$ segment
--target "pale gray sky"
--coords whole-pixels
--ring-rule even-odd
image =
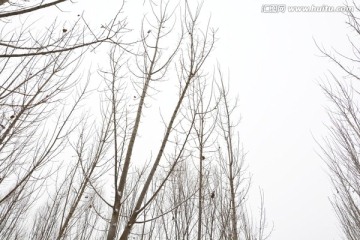
[[[268,214],[268,220],[274,222],[275,229],[270,239],[277,240],[322,240],[341,239],[340,230],[328,199],[331,195],[331,188],[325,165],[316,153],[318,149],[312,135],[319,139],[326,134],[324,123],[328,120],[324,108],[327,103],[318,85],[328,70],[335,67],[327,59],[319,57],[320,54],[315,45],[314,40],[328,48],[346,49],[348,28],[345,24],[345,16],[339,13],[261,13],[262,4],[280,3],[264,0],[235,2],[228,0],[224,1],[206,1],[211,7],[214,23],[219,26],[219,41],[217,46],[216,57],[223,67],[229,69],[233,88],[239,94],[242,119],[240,126],[244,147],[248,151],[247,160],[254,179],[253,190],[257,191],[257,185],[261,186],[265,193],[266,210]],[[287,6],[302,6],[321,5],[342,6],[342,1],[286,1]]]

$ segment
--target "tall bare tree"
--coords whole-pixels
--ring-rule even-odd
[[[63,164],[58,161],[62,158],[69,158],[63,153],[69,146],[68,137],[79,125],[78,117],[74,116],[82,100],[87,94],[86,82],[81,81],[80,74],[77,70],[81,65],[87,50],[91,50],[103,43],[115,44],[122,33],[125,22],[120,20],[118,14],[98,32],[92,30],[83,17],[79,15],[77,20],[68,28],[61,27],[55,16],[48,26],[44,26],[41,31],[29,22],[25,20],[20,26],[14,18],[21,17],[27,18],[35,13],[39,13],[66,1],[2,1],[0,5],[0,26],[2,30],[0,35],[0,165],[0,236],[4,239],[20,239],[26,236],[26,228],[24,220],[32,216],[30,209],[42,202],[46,186],[54,175],[60,177],[57,182],[61,184],[60,170]],[[52,205],[62,208],[62,218],[58,235],[51,235],[55,240],[65,237],[71,217],[74,213],[88,182],[85,177],[81,182],[79,191],[74,196],[72,191],[65,191],[63,186],[58,189],[58,198],[53,201]],[[77,168],[68,171],[69,179],[60,185],[70,186],[67,182],[71,183]],[[58,212],[52,215],[54,224],[56,221],[55,216],[59,216]],[[63,206],[59,205],[63,199],[67,203]],[[83,166],[85,173],[89,169]],[[45,231],[51,232],[51,227]],[[84,164],[88,166],[91,162]],[[90,177],[87,172],[85,176]]]
[[[331,201],[338,218],[346,239],[353,240],[360,238],[360,162],[359,158],[360,144],[360,130],[359,87],[360,74],[357,70],[356,66],[360,60],[359,55],[360,51],[359,44],[351,37],[349,40],[349,48],[353,51],[353,55],[346,55],[338,52],[334,53],[328,52],[323,48],[318,46],[321,52],[329,59],[333,62],[339,71],[334,70],[330,73],[329,78],[326,83],[321,84],[322,89],[332,105],[328,107],[328,114],[330,118],[330,122],[328,126],[329,136],[324,139],[324,143],[320,144],[322,149],[322,156],[324,160],[329,168],[329,173],[334,189],[333,197]],[[357,36],[360,32],[359,18],[353,12],[344,12],[347,17],[347,24]],[[338,77],[341,73],[344,77]],[[360,9],[353,5],[358,10]]]
[[[162,158],[176,119],[179,111],[190,86],[198,78],[205,61],[209,55],[213,46],[215,39],[214,32],[207,29],[203,33],[198,30],[197,23],[200,12],[200,8],[194,13],[191,12],[187,1],[184,8],[184,13],[185,17],[182,23],[184,30],[178,39],[176,45],[172,51],[166,55],[161,45],[163,38],[169,34],[174,29],[164,30],[166,24],[171,24],[171,17],[174,15],[173,10],[169,9],[169,3],[164,3],[161,1],[159,6],[160,13],[153,12],[157,23],[151,23],[153,29],[147,31],[143,29],[143,42],[142,40],[143,51],[141,55],[143,56],[143,64],[139,66],[140,76],[143,80],[140,92],[141,92],[133,127],[123,163],[120,178],[116,188],[112,214],[107,239],[115,239],[119,220],[122,199],[125,191],[129,168],[131,161],[132,153],[137,135],[146,98],[148,95],[148,91],[154,81],[162,78],[166,74],[170,64],[172,64],[180,48],[183,41],[189,41],[185,45],[181,52],[179,63],[179,80],[181,84],[178,100],[174,107],[174,109],[169,121],[166,125],[164,136],[157,154],[138,196],[134,208],[131,210],[130,215],[121,234],[120,239],[127,239],[135,222],[139,215],[152,200],[156,196],[145,198]],[[154,9],[155,5],[151,2],[151,8]]]

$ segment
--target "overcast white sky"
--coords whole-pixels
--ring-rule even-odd
[[[332,194],[325,166],[315,151],[319,150],[312,135],[319,139],[326,134],[324,124],[327,120],[325,109],[326,101],[317,84],[328,70],[335,66],[321,56],[314,43],[314,39],[329,49],[333,47],[340,49],[347,45],[345,18],[341,13],[282,13],[274,14],[261,12],[261,5],[276,2],[256,0],[235,4],[229,0],[214,4],[212,10],[214,22],[218,24],[220,29],[219,34],[221,39],[218,45],[217,57],[223,66],[229,68],[233,85],[239,93],[242,118],[241,130],[243,143],[248,152],[247,160],[253,175],[255,188],[259,185],[264,189],[268,218],[274,222],[275,228],[270,240],[317,240],[340,239],[340,231],[328,199]],[[299,5],[303,6],[328,4],[334,6],[342,6],[341,1],[286,1],[287,5]]]
[[[241,1],[221,0],[205,0],[203,16],[206,17],[211,11],[213,27],[219,27],[217,48],[213,56],[225,71],[230,71],[232,94],[239,95],[242,120],[240,127],[242,141],[247,152],[247,162],[253,175],[253,188],[256,193],[258,185],[264,190],[267,215],[269,221],[274,223],[274,230],[270,240],[324,240],[341,239],[336,219],[328,199],[331,195],[331,188],[325,165],[316,152],[318,148],[313,136],[319,140],[327,133],[324,124],[327,120],[325,109],[326,101],[318,85],[328,70],[335,66],[321,56],[315,45],[314,40],[328,48],[346,49],[348,29],[345,24],[345,16],[339,13],[262,13],[261,8],[263,4],[274,4],[280,2],[267,0],[249,0]],[[97,22],[112,15],[119,5],[118,1],[111,0],[106,4],[102,1],[79,1],[78,7],[85,6],[87,16],[93,16]],[[341,6],[343,2],[326,0],[318,1],[294,1],[286,1],[287,6],[301,6],[322,5]],[[140,22],[142,1],[134,3],[129,2],[124,11],[131,18],[128,20]]]
[[[349,30],[345,23],[345,17],[339,13],[282,13],[274,14],[261,12],[262,5],[282,2],[266,0],[246,1],[213,1],[205,1],[205,5],[211,9],[214,24],[218,25],[220,41],[217,46],[216,57],[224,68],[229,68],[233,88],[239,94],[242,119],[240,127],[244,146],[248,152],[247,159],[254,181],[253,186],[256,192],[258,184],[264,189],[266,206],[269,220],[274,222],[275,229],[270,239],[277,240],[323,240],[340,239],[340,231],[328,199],[331,195],[331,188],[325,166],[315,151],[319,150],[312,135],[319,139],[326,134],[324,123],[328,120],[324,108],[327,103],[318,85],[328,70],[335,67],[329,61],[321,57],[314,43],[314,39],[329,49],[333,47],[342,50],[347,44],[346,34]],[[302,6],[321,5],[342,6],[342,1],[321,0],[323,1],[286,1],[287,5]]]

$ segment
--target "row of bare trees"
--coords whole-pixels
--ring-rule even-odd
[[[47,10],[65,3],[71,9],[71,1],[0,1],[0,22],[3,30],[0,35],[0,239],[238,239],[259,240],[268,238],[266,216],[262,200],[258,216],[252,216],[247,206],[250,178],[244,163],[245,158],[237,131],[237,105],[229,93],[229,88],[220,71],[213,73],[207,71],[207,61],[213,50],[216,39],[216,31],[200,23],[201,4],[192,7],[188,1],[181,1],[175,5],[163,1],[146,3],[151,11],[143,20],[139,38],[132,41],[124,42],[128,32],[124,5],[115,16],[98,30],[92,28],[82,15],[68,28],[64,28],[55,20],[38,33],[35,25],[20,25],[9,32],[9,26],[16,23],[15,18],[25,18],[35,13],[45,14]],[[107,60],[102,62],[95,74],[82,74],[88,53],[95,50],[108,52]],[[163,111],[160,116],[151,107],[166,81],[176,85],[177,94],[172,94],[159,105]],[[162,123],[162,133],[143,128],[150,114],[157,116]],[[159,143],[156,149],[149,149],[139,143],[145,134],[156,135]]]

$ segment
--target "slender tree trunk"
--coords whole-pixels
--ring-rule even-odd
[[[225,136],[227,144],[228,157],[229,175],[230,192],[231,196],[230,203],[231,213],[232,235],[232,239],[234,240],[238,240],[237,222],[236,209],[236,198],[234,182],[235,181],[234,170],[234,165],[235,159],[232,139],[231,118],[230,120],[231,111],[229,108],[228,101],[226,97],[225,88],[223,84],[223,82],[220,83],[222,84],[223,98],[224,103],[226,118],[226,125],[227,129],[226,130],[227,134]]]
[[[115,198],[114,202],[112,215],[108,232],[107,240],[111,240],[115,239],[117,228],[120,210],[121,206],[121,202],[122,196],[124,192],[129,168],[131,160],[132,153],[140,122],[144,100],[148,90],[149,84],[151,77],[151,75],[149,75],[146,80],[143,89],[140,101],[138,108],[134,127],[131,136],[126,155],[124,165],[122,171],[119,185],[115,194]]]
[[[204,122],[203,115],[201,115],[200,120],[200,144],[199,159],[200,163],[199,170],[199,189],[198,210],[198,240],[201,240],[202,232],[202,223],[203,199],[203,162],[204,158],[203,153],[203,126],[204,128],[203,123]]]
[[[115,198],[114,202],[112,215],[108,232],[107,240],[111,240],[115,239],[118,223],[119,216],[121,207],[121,200],[125,189],[129,168],[131,161],[132,153],[140,123],[143,108],[146,95],[148,90],[152,75],[154,66],[157,56],[159,38],[157,38],[155,50],[146,78],[138,107],[134,126],[129,143],[124,163],[118,188],[115,192]]]
[[[187,92],[187,90],[190,84],[193,79],[193,75],[191,74],[190,74],[185,85],[182,93],[178,101],[166,131],[165,135],[158,153],[154,163],[146,181],[144,185],[133,212],[120,238],[120,240],[127,240],[132,228],[141,209],[140,209],[151,182],[153,178],[158,166],[161,159],[167,143],[176,117],[185,96]],[[112,239],[107,239],[110,240]]]
[[[237,222],[236,209],[236,202],[235,189],[233,180],[234,180],[233,176],[233,172],[231,168],[230,169],[230,182],[231,200],[231,213],[232,231],[232,235],[234,240],[238,240]]]

